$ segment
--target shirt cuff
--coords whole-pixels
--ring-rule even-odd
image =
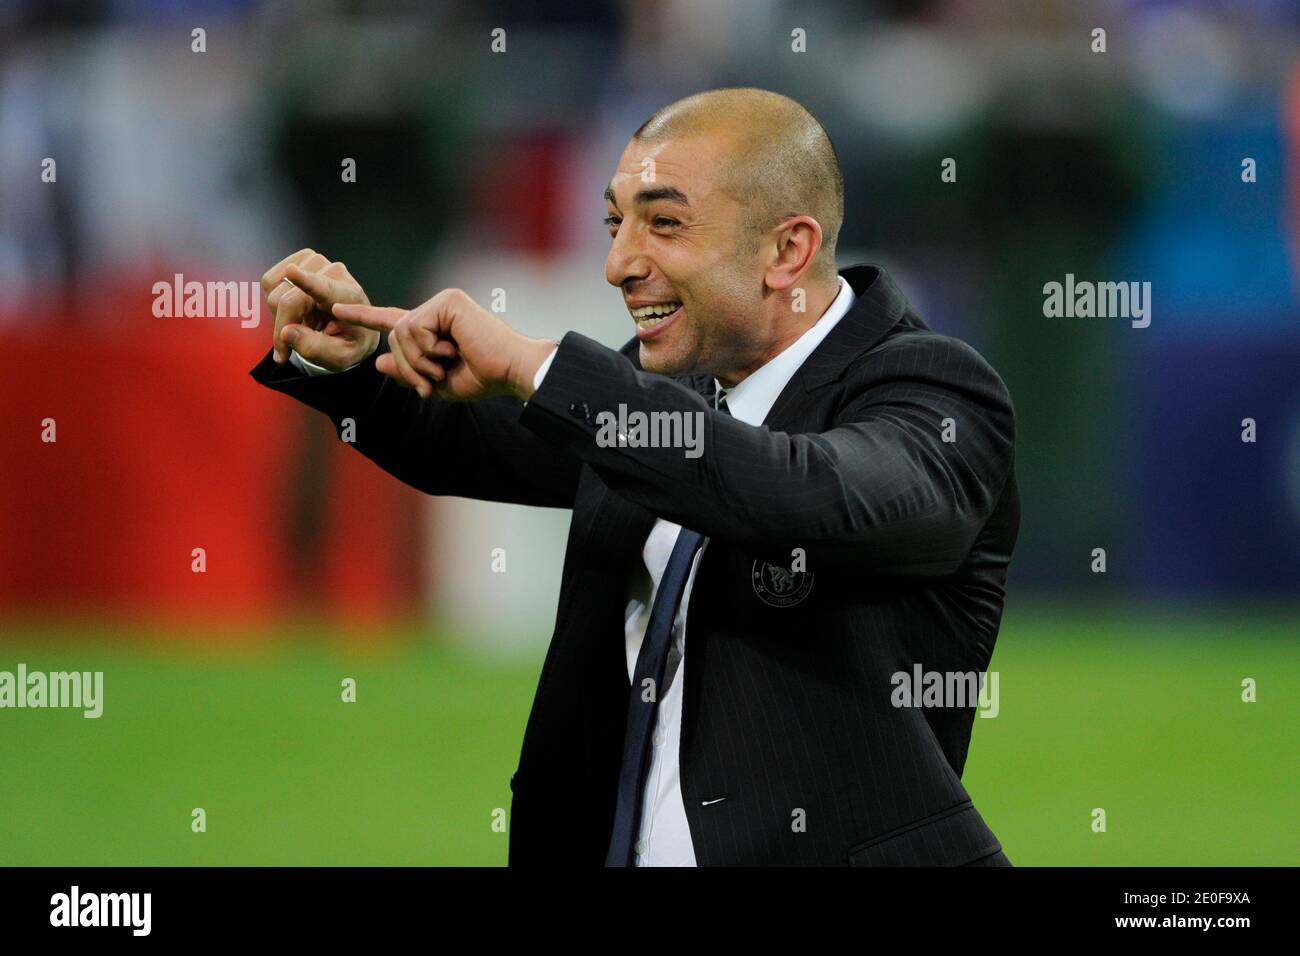
[[[541,387],[542,382],[554,359],[559,350],[558,347],[553,349],[540,366],[533,379],[533,387],[535,391]]]
[[[307,360],[300,355],[294,350],[290,349],[289,361],[309,376],[315,376],[335,374],[334,371],[318,365]],[[347,371],[362,363],[356,363],[343,371]]]
[[[310,362],[302,357],[295,351],[290,348],[289,357],[289,361],[303,372],[309,376],[314,376],[330,374],[329,370]]]

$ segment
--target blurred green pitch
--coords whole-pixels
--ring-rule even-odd
[[[486,662],[429,641],[415,628],[385,649],[344,649],[324,627],[278,631],[265,647],[249,640],[227,647],[217,632],[208,643],[158,650],[167,634],[146,630],[149,643],[132,643],[128,626],[7,628],[0,645],[0,669],[104,670],[105,712],[97,721],[63,710],[0,710],[0,865],[503,865],[508,839],[491,828],[493,810],[509,807],[508,779],[514,767],[542,655],[516,666]],[[1022,865],[1294,865],[1300,857],[1294,822],[1300,682],[1295,609],[1082,610],[1011,602],[991,668],[1000,672],[1000,714],[976,719],[965,783],[1014,863]],[[1258,703],[1239,700],[1244,676],[1258,680]],[[340,702],[341,679],[357,679],[357,703]],[[207,833],[191,833],[191,809],[206,809]],[[1107,833],[1091,832],[1091,811],[1106,809]]]

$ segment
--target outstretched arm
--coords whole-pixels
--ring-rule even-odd
[[[339,306],[334,315],[391,331],[389,340],[410,351],[412,362],[435,340],[450,339],[457,347],[457,371],[431,386],[433,393],[470,402],[507,391],[526,401],[519,421],[544,443],[592,467],[610,487],[659,516],[785,562],[793,548],[804,548],[812,561],[900,575],[945,576],[959,568],[995,506],[1013,467],[1014,414],[1004,383],[971,347],[940,336],[897,335],[851,366],[835,388],[840,389],[833,426],[825,431],[789,433],[743,423],[709,407],[697,393],[666,377],[640,371],[622,355],[574,332],[565,336],[535,394],[531,377],[554,346],[525,338],[457,290],[446,290],[394,323],[363,306]],[[691,457],[680,448],[645,447],[609,439],[607,416],[617,417],[620,404],[628,415],[688,415],[703,423],[703,454]]]
[[[662,517],[788,563],[792,548],[804,548],[812,563],[846,565],[898,575],[944,576],[959,568],[997,502],[1011,469],[1015,417],[1004,385],[988,365],[969,346],[944,338],[882,346],[893,353],[847,374],[833,428],[819,432],[782,432],[744,423],[711,408],[696,392],[664,377],[638,371],[621,356],[574,332],[565,337],[540,389],[530,399],[521,419],[533,432],[589,464],[610,487]],[[703,423],[702,454],[690,458],[679,448],[633,447],[631,443],[597,442],[603,411],[615,415],[620,404],[632,412],[692,414]],[[590,409],[589,418],[570,413],[574,406]]]

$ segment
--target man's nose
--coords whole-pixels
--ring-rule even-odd
[[[612,242],[606,263],[606,279],[612,286],[621,287],[630,280],[639,280],[647,278],[650,273],[650,263],[633,237],[634,230],[623,224],[618,230]]]

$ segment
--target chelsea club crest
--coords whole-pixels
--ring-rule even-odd
[[[792,571],[780,565],[755,560],[750,578],[756,595],[765,603],[774,607],[788,607],[801,603],[811,591],[815,576],[809,571]]]

